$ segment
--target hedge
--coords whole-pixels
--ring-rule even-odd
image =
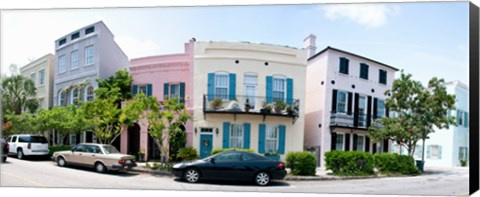
[[[382,153],[380,154],[375,154],[374,156],[375,166],[381,173],[385,174],[396,173],[412,175],[419,174],[420,172],[417,168],[414,160],[412,156],[401,155],[390,153]]]
[[[212,150],[211,155],[212,155],[222,152],[234,150],[238,151],[242,151],[246,152],[255,153],[255,151],[251,149],[246,149],[230,148],[216,148]]]
[[[185,148],[180,148],[180,149],[177,154],[176,157],[182,161],[194,160],[199,158],[198,154],[196,149],[192,147],[187,147]]]
[[[49,149],[49,156],[52,156],[54,152],[60,151],[71,150],[72,150],[72,147],[67,145],[63,145],[65,146],[50,146]]]
[[[309,152],[288,152],[286,156],[286,166],[291,169],[291,173],[294,175],[299,175],[314,176],[316,173],[316,164],[317,162],[315,156]]]
[[[332,170],[334,175],[370,175],[374,174],[374,161],[373,157],[370,153],[357,151],[331,151],[326,153],[325,154],[326,170]]]

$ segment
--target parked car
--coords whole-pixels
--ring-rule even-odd
[[[284,162],[272,160],[258,154],[232,150],[234,151],[230,151],[222,152],[200,160],[186,162],[175,164],[172,169],[172,173],[176,176],[184,179],[189,182],[193,183],[197,182],[201,179],[208,180],[206,179],[215,180],[235,180],[252,181],[258,185],[263,186],[268,185],[272,179],[283,179],[286,175],[285,165]]]
[[[9,145],[7,141],[3,138],[0,138],[1,151],[0,154],[2,158],[1,160],[2,162],[6,162],[9,150]]]
[[[49,153],[49,149],[47,139],[43,136],[38,135],[22,134],[17,135],[8,136],[7,141],[10,147],[9,150],[9,155],[16,155],[18,159],[23,159],[27,156],[47,156]]]
[[[72,150],[66,151],[60,151],[53,153],[52,160],[57,163],[58,166],[63,167],[69,165],[75,165],[80,166],[93,167],[97,172],[102,173],[109,171],[124,171],[129,170],[133,167],[137,166],[135,161],[135,157],[131,155],[121,154],[114,146],[105,144],[87,143],[81,143],[74,146]]]

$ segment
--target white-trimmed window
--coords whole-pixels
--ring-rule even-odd
[[[244,76],[244,87],[245,99],[244,101],[245,103],[247,98],[249,100],[249,104],[251,108],[254,108],[256,104],[257,88],[258,82],[258,75],[253,73],[246,73]]]
[[[266,144],[265,142],[266,147],[265,151],[268,153],[278,153],[278,148],[279,134],[279,130],[278,126],[268,125],[266,125]]]
[[[365,136],[361,135],[357,135],[356,150],[360,151],[364,151],[365,149]]]
[[[225,100],[227,100],[229,95],[228,96],[229,86],[229,77],[228,73],[222,72],[219,72],[215,73],[215,91],[214,89],[215,98],[221,98]]]
[[[180,101],[180,89],[180,84],[169,84],[169,97],[170,99],[177,98],[179,99],[178,101]]]
[[[335,150],[344,150],[344,134],[338,133],[336,135],[335,143],[336,142],[335,146]]]
[[[70,103],[73,104],[78,104],[79,94],[79,90],[78,88],[74,88],[71,92],[71,96],[70,99],[71,97]]]
[[[276,75],[278,76],[273,76],[273,88],[272,86],[273,92],[273,102],[277,101],[278,100],[284,101],[286,96],[286,79],[284,76],[280,76]]]
[[[58,105],[60,106],[62,106],[66,105],[66,92],[64,91],[60,91],[58,97],[58,103],[59,101]]]
[[[343,91],[337,91],[337,105],[336,110],[337,108],[337,113],[345,113],[347,112],[346,107],[347,109],[347,99],[348,95],[347,92]]]
[[[435,159],[441,159],[441,146],[439,145],[430,145],[430,155],[429,153],[430,157],[428,158]]]
[[[66,64],[65,55],[61,55],[63,56],[60,56],[58,61],[60,62],[58,62],[59,68],[59,73],[63,73],[66,72]]]
[[[78,54],[78,50],[71,52],[71,70],[79,68],[79,61]]]
[[[377,118],[380,118],[385,116],[385,110],[384,101],[379,99],[378,101],[377,99]]]
[[[85,48],[85,65],[92,65],[94,62],[94,48],[93,46],[89,46]]]
[[[243,148],[243,141],[244,137],[243,126],[242,124],[231,124],[230,137],[230,147],[233,148]]]
[[[361,127],[366,127],[367,113],[367,100],[365,96],[359,96],[358,101],[358,126]]]
[[[138,94],[144,93],[142,94],[147,95],[147,85],[146,84],[144,85],[138,85]]]
[[[415,149],[414,156],[418,158],[422,157],[423,149],[422,150],[422,145],[416,145]]]
[[[84,101],[93,101],[94,99],[94,87],[92,86],[87,86],[85,89],[85,97]]]
[[[39,85],[44,85],[45,83],[45,70],[43,69],[39,71]]]
[[[35,86],[36,82],[36,73],[32,73],[30,77],[32,81],[34,84]]]

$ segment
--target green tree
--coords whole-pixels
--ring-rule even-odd
[[[107,79],[100,78],[96,79],[99,87],[95,91],[97,97],[102,99],[106,99],[112,96],[117,97],[117,102],[125,101],[132,98],[131,88],[131,84],[133,80],[132,76],[130,74],[126,68],[122,70],[118,70],[115,74],[115,76],[111,76]]]
[[[390,117],[385,117],[375,120],[373,124],[369,127],[369,136],[373,142],[378,142],[384,139],[389,139],[406,148],[411,157],[415,151],[415,146],[418,141],[427,139],[429,134],[435,132],[434,128],[447,128],[451,125],[455,125],[455,117],[451,117],[447,115],[448,110],[455,110],[455,95],[448,95],[443,79],[439,79],[435,77],[430,80],[426,88],[418,81],[413,80],[411,74],[405,74],[402,69],[400,78],[395,80],[391,89],[386,91],[385,94],[391,94],[391,96],[385,100],[385,106],[397,115]]]
[[[89,123],[94,133],[97,137],[99,139],[100,143],[109,144],[113,143],[113,140],[119,135],[120,131],[119,117],[121,113],[121,109],[118,106],[116,102],[118,98],[113,96],[112,97],[104,99],[97,97],[92,101],[84,103],[81,107],[80,111],[81,116]]]
[[[39,105],[38,100],[35,98],[37,90],[32,80],[25,77],[21,75],[14,75],[4,78],[2,84],[2,95],[1,100],[4,114],[21,114],[23,110],[33,113],[36,111]]]

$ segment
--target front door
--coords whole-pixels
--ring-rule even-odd
[[[201,134],[200,137],[200,158],[204,158],[209,156],[211,154],[213,145],[212,146],[213,139],[213,135],[209,134]]]

